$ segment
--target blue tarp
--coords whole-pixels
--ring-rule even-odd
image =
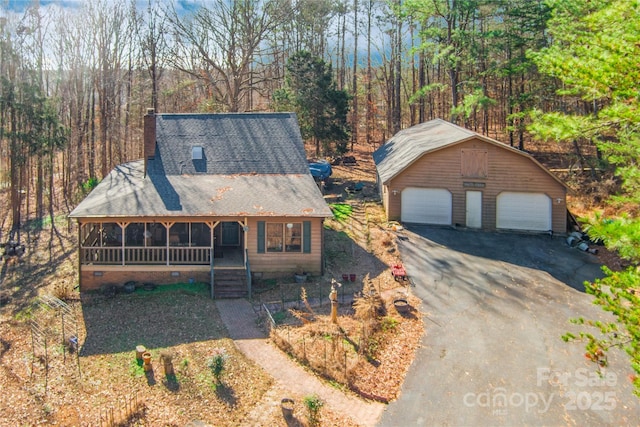
[[[311,175],[317,180],[321,180],[323,181],[330,177],[332,173],[331,165],[328,161],[324,160],[317,160],[313,161],[309,161],[309,167]]]

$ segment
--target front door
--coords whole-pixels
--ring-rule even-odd
[[[221,246],[239,246],[240,242],[239,223],[237,222],[221,222]]]
[[[482,228],[482,191],[466,191],[466,226],[470,228]]]

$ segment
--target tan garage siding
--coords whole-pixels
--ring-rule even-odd
[[[387,183],[386,209],[390,220],[400,220],[401,192],[408,187],[439,188],[446,189],[452,193],[452,223],[465,227],[466,190],[482,191],[482,228],[492,230],[496,229],[496,197],[503,191],[517,192],[540,193],[548,195],[552,201],[552,222],[553,232],[566,233],[566,188],[527,156],[479,139],[472,139],[424,155]],[[461,168],[461,153],[462,149],[485,149],[488,153],[488,176],[484,178],[472,178],[462,177]]]

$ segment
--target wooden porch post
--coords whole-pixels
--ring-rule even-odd
[[[170,245],[169,247],[170,241],[170,230],[171,226],[175,224],[175,222],[165,222],[161,223],[165,226],[165,230],[166,236],[165,235],[166,241],[166,265],[169,266],[170,264]]]
[[[118,224],[121,228],[121,246],[122,266],[126,266],[125,259],[126,252],[125,247],[125,229],[128,225],[130,223],[126,222],[119,222]]]
[[[81,222],[80,218],[76,219],[76,224],[78,228],[78,286],[80,293],[82,290],[82,277],[83,255],[83,251],[82,246],[83,248],[82,235],[82,228],[83,224]]]
[[[249,218],[245,217],[243,227],[243,234],[244,242],[243,249],[245,273],[247,277],[247,289],[248,297],[252,299],[252,288],[250,268],[248,256],[248,234],[249,228],[248,223],[248,219]]]
[[[210,228],[210,245],[211,245],[209,258],[210,256],[210,297],[214,300],[214,228],[220,223],[218,221],[205,222]]]

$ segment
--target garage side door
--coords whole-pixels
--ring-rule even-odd
[[[539,193],[502,192],[497,198],[497,210],[496,227],[499,229],[522,230],[527,231],[548,231],[552,229],[552,204],[551,200],[546,194]]]
[[[452,221],[452,195],[447,189],[415,188],[410,188],[403,189],[401,195],[401,221],[411,223],[446,225],[450,225]]]

